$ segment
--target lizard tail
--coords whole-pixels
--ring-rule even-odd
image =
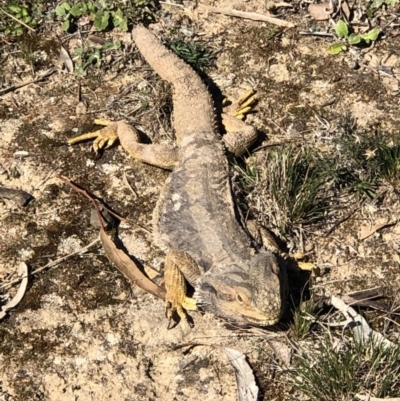
[[[194,70],[176,55],[162,44],[155,35],[146,28],[138,24],[132,31],[132,36],[136,44],[144,58],[161,78],[172,84],[173,88],[174,123],[178,145],[186,138],[197,133],[208,134],[214,134],[214,108],[207,88]]]

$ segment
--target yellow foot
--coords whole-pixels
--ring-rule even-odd
[[[255,104],[256,104],[257,100],[255,96],[256,92],[254,89],[250,89],[235,102],[228,106],[227,110],[227,114],[231,115],[241,120],[243,120],[248,113],[253,110]]]
[[[189,321],[185,310],[198,310],[195,299],[184,296],[182,298],[173,294],[169,294],[167,292],[165,304],[166,308],[166,316],[169,321],[168,328],[174,327],[174,325],[171,326],[171,322],[173,321],[173,316],[175,312],[177,313],[180,318],[185,321]]]
[[[302,261],[305,257],[305,255],[301,252],[297,252],[290,254],[290,258],[291,257],[295,260],[296,260],[298,267],[302,270],[310,271],[316,268],[315,264],[314,264],[310,262],[302,262],[301,259]]]
[[[105,126],[105,127],[97,131],[84,134],[74,138],[68,140],[68,144],[72,145],[85,140],[91,139],[95,139],[92,146],[95,153],[98,154],[100,150],[109,148],[115,143],[118,138],[117,129],[118,123],[112,122],[105,120],[96,119],[94,122],[96,124]]]

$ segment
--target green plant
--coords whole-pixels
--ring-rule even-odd
[[[24,24],[28,26],[34,27],[38,24],[37,20],[33,15],[32,7],[27,6],[23,5],[13,4],[9,4],[4,9],[0,7],[0,31],[4,31],[5,35],[17,36],[21,36],[26,28]]]
[[[243,162],[239,164],[236,158],[233,163],[233,168],[238,172],[239,180],[239,186],[245,195],[246,194],[250,193],[260,180],[260,174],[257,166],[249,164],[245,162],[244,168],[242,166]]]
[[[128,21],[121,8],[115,6],[114,2],[109,2],[105,0],[94,1],[88,0],[84,1],[64,2],[58,5],[55,10],[57,16],[63,20],[62,29],[66,31],[70,30],[73,25],[82,17],[86,17],[92,20],[95,27],[101,31],[111,27],[111,22],[113,27],[117,27],[124,31],[128,31]]]
[[[83,77],[87,75],[87,69],[91,64],[98,68],[101,66],[102,58],[107,51],[120,49],[121,43],[117,41],[118,42],[106,42],[105,45],[100,48],[95,47],[83,48],[79,48],[75,49],[74,54],[77,58],[77,61],[75,63],[75,75],[79,77]]]
[[[324,185],[332,173],[329,165],[325,165],[322,161],[309,150],[298,150],[291,147],[287,147],[271,151],[268,155],[263,173],[264,180],[263,185],[269,196],[272,200],[272,206],[276,219],[276,224],[283,233],[287,232],[290,226],[313,222],[321,218],[326,211],[327,207],[324,201]]]
[[[212,63],[214,57],[213,54],[201,45],[195,42],[189,42],[179,39],[169,43],[169,47],[181,58],[191,65],[196,69],[202,71]]]
[[[348,46],[352,46],[362,44],[369,44],[373,41],[376,41],[378,37],[380,32],[379,28],[374,28],[362,34],[349,33],[349,27],[343,20],[339,20],[335,27],[335,32],[342,41],[332,44],[328,49],[330,53],[334,55],[338,54],[343,51],[347,50]]]
[[[307,337],[310,332],[311,328],[316,321],[315,310],[315,305],[312,299],[300,303],[298,308],[294,311],[293,318],[293,323],[291,327],[291,331],[293,334],[295,339],[299,341]]]
[[[380,7],[384,4],[393,7],[400,3],[400,0],[371,0],[371,7],[375,9],[381,8]]]
[[[334,341],[330,332],[326,332],[324,336],[317,341],[318,345],[313,344],[312,349],[299,348],[299,353],[294,356],[293,363],[295,370],[288,372],[291,380],[297,390],[313,401],[354,401],[356,394],[369,394],[373,397],[383,398],[398,395],[400,390],[400,365],[398,361],[400,357],[400,347],[385,349],[382,345],[378,346],[371,343],[356,343],[345,339]]]
[[[345,127],[343,132],[336,135],[334,139],[334,143],[338,151],[333,160],[333,184],[337,189],[341,189],[345,188],[347,191],[352,192],[360,199],[366,197],[371,199],[375,197],[377,187],[384,182],[393,185],[399,185],[400,181],[400,135],[387,135],[377,132],[361,132],[357,134],[354,128],[349,129]]]
[[[381,174],[384,180],[393,185],[397,186],[400,182],[400,144],[398,140],[397,143],[390,142],[392,143],[383,142],[378,145],[376,151],[376,155],[378,167]]]

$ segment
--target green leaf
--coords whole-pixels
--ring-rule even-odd
[[[351,45],[355,45],[360,43],[362,39],[360,36],[353,33],[351,33],[348,38],[348,43]]]
[[[81,15],[85,14],[88,8],[87,9],[87,4],[83,2],[80,2],[79,4]]]
[[[103,30],[107,28],[109,23],[110,13],[107,11],[103,11],[105,12],[100,12],[96,13],[95,18],[94,26],[99,30]]]
[[[336,55],[343,51],[344,51],[348,48],[347,47],[345,44],[341,43],[333,43],[328,49],[329,53],[333,55]]]
[[[26,17],[26,16],[30,15],[28,13],[28,10],[24,8],[22,8],[21,12],[22,16]]]
[[[128,30],[127,22],[127,18],[123,15],[123,13],[121,9],[119,9],[114,13],[113,14],[113,23],[115,27],[119,27],[121,30],[126,31]]]
[[[87,61],[84,66],[84,68],[89,65],[93,63],[94,63],[96,67],[100,67],[101,63],[101,57],[99,49],[94,49],[92,54],[88,57]]]
[[[373,8],[377,8],[381,7],[384,2],[384,0],[374,0],[372,3],[371,7]]]
[[[70,22],[71,21],[67,20],[63,22],[61,26],[61,29],[65,31],[68,31],[70,27]]]
[[[79,2],[78,4],[74,4],[70,10],[70,14],[75,17],[80,17],[82,14],[81,8]]]
[[[64,5],[58,5],[55,10],[57,16],[62,17],[63,17],[67,14],[66,9],[62,6]]]
[[[74,55],[81,56],[84,54],[84,49],[82,48],[76,48],[74,51]]]
[[[335,31],[337,35],[341,38],[343,38],[347,37],[349,33],[347,24],[342,20],[339,20],[335,27]]]
[[[82,77],[86,76],[86,72],[81,64],[77,64],[75,68],[75,75],[78,77]]]
[[[104,52],[105,51],[110,50],[116,50],[120,49],[121,45],[121,42],[119,41],[115,41],[117,42],[106,42],[103,47]]]
[[[364,39],[365,40],[367,44],[371,41],[376,41],[379,35],[380,31],[380,29],[379,28],[375,28],[371,30],[362,35],[362,39]]]
[[[11,5],[9,6],[8,7],[9,11],[13,12],[14,13],[20,13],[22,11],[21,7],[15,5]]]

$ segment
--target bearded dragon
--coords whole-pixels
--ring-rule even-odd
[[[166,252],[164,277],[166,290],[167,316],[171,317],[176,312],[182,318],[186,318],[186,310],[194,310],[199,307],[236,324],[245,325],[267,326],[276,324],[281,317],[285,302],[286,282],[284,269],[280,266],[274,253],[262,247],[257,250],[252,244],[251,239],[237,219],[231,190],[227,152],[241,155],[256,138],[256,130],[240,119],[250,106],[254,99],[251,93],[235,105],[234,112],[222,114],[222,122],[228,132],[222,137],[217,128],[214,106],[208,89],[194,70],[159,41],[156,36],[143,26],[133,28],[132,36],[143,57],[160,77],[170,83],[173,89],[173,117],[176,140],[176,147],[162,144],[140,144],[137,130],[122,121],[110,123],[99,131],[82,135],[69,141],[70,145],[84,139],[95,139],[93,146],[96,151],[109,147],[118,139],[123,147],[134,159],[171,171],[157,203],[153,216],[153,235],[155,244]],[[188,297],[186,291],[186,281],[195,288],[194,297]]]

